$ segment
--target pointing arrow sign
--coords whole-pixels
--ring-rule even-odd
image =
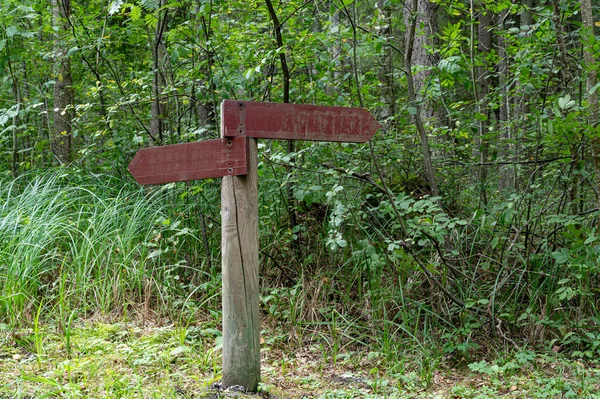
[[[129,170],[139,184],[145,185],[220,177],[231,175],[242,175],[247,174],[247,139],[243,136],[242,137],[228,138],[140,149],[136,154],[129,166]]]
[[[362,108],[357,108],[322,106],[226,100],[222,104],[222,133],[224,137],[244,136],[258,138],[343,142],[366,142],[382,127],[367,110]]]

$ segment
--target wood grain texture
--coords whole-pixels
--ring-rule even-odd
[[[220,177],[228,175],[244,175],[247,171],[247,143],[244,137],[224,139],[208,140],[196,142],[148,148],[140,149],[136,154],[129,166],[129,170],[139,184],[145,185]]]
[[[338,107],[260,102],[225,100],[222,104],[222,137],[244,136],[257,138],[303,140],[339,142],[366,142],[382,127],[367,110],[362,108]]]
[[[223,296],[223,386],[241,385],[249,392],[256,392],[260,378],[260,346],[259,337],[260,331],[259,308],[259,267],[257,165],[257,140],[250,138],[243,138],[248,140],[248,173],[244,176],[225,176],[222,181],[222,260]]]

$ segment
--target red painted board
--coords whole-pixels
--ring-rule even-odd
[[[247,175],[247,139],[243,137],[236,137],[156,147],[140,149],[136,154],[129,166],[129,170],[139,184],[145,185],[220,177],[228,175]]]
[[[337,107],[293,104],[224,100],[221,105],[222,137],[246,136],[257,138],[345,142],[366,142],[382,127],[367,110],[362,108]]]

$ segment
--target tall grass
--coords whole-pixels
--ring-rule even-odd
[[[181,228],[181,221],[166,213],[167,205],[175,194],[172,187],[144,189],[110,176],[89,176],[77,171],[52,170],[44,173],[28,174],[12,181],[6,181],[0,188],[0,320],[14,325],[31,321],[38,305],[44,299],[46,315],[55,314],[64,317],[72,317],[71,311],[77,309],[80,317],[95,313],[125,312],[128,306],[148,306],[149,301],[166,303],[164,293],[168,293],[181,282],[176,271],[186,263],[175,248],[185,244],[194,247],[198,240],[191,230]]]

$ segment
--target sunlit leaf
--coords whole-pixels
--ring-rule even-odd
[[[116,0],[112,2],[109,8],[108,14],[111,15],[113,15],[120,12],[122,4],[123,4],[123,0]]]
[[[6,28],[6,36],[10,38],[11,37],[15,36],[18,32],[18,28],[14,26],[11,25]]]

